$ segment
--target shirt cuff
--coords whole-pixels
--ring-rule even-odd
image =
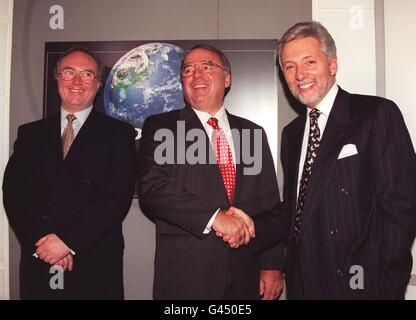
[[[70,253],[73,255],[77,254],[75,253],[77,252],[75,252],[71,249],[70,248]],[[39,258],[36,252],[34,254],[33,252],[33,257],[38,258]]]
[[[211,218],[206,226],[204,232],[203,230],[203,234],[207,234],[211,231],[212,227],[212,226],[217,215],[220,210],[220,208],[218,208]]]

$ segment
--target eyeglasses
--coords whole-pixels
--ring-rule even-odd
[[[92,83],[95,78],[96,77],[92,71],[87,70],[83,70],[77,71],[71,68],[66,68],[62,70],[62,71],[58,73],[63,81],[72,81],[76,76],[80,76],[80,77],[82,81],[83,82],[87,84]]]
[[[210,60],[206,60],[208,61],[203,61],[199,64],[193,63],[195,64],[188,64],[183,66],[181,70],[181,76],[184,78],[192,76],[196,71],[198,68],[202,73],[206,74],[210,74],[214,72],[216,68],[223,70],[225,70],[224,67],[223,67],[216,63]]]

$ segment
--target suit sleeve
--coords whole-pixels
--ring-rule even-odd
[[[287,235],[287,233],[290,228],[289,224],[288,214],[285,210],[285,206],[283,204],[279,209],[284,211],[284,218],[280,217],[279,219],[283,219],[286,226],[285,236],[281,242],[273,247],[265,251],[262,255],[261,260],[261,264],[262,270],[284,270],[286,261],[285,246]],[[282,136],[281,159],[282,165],[285,166],[285,154],[286,150],[285,145],[286,142],[285,137],[285,130],[283,130]],[[285,198],[288,196],[284,196],[284,200]]]
[[[31,170],[31,150],[33,147],[33,139],[30,138],[34,133],[25,126],[21,126],[18,130],[18,136],[14,146],[14,151],[7,165],[4,176],[3,183],[3,202],[9,222],[19,241],[22,247],[35,249],[35,243],[43,236],[51,232],[53,228],[44,217],[39,200],[33,191],[40,182],[33,174],[33,170]]]
[[[380,291],[383,299],[402,298],[408,282],[412,264],[411,246],[415,237],[416,223],[416,194],[415,190],[416,166],[415,154],[410,137],[399,109],[394,103],[386,100],[382,102],[378,109],[378,113],[374,122],[372,136],[373,142],[370,148],[371,173],[375,190],[377,205],[381,213],[379,218],[382,225],[382,242],[380,247],[382,251]]]
[[[283,244],[284,243],[279,243],[279,244],[267,250],[262,254],[261,261],[261,269],[264,270],[284,270],[285,262],[285,248]]]
[[[175,167],[171,164],[158,164],[155,160],[155,150],[160,142],[154,140],[155,133],[160,127],[153,118],[148,118],[145,122],[142,133],[139,150],[139,163],[138,186],[140,204],[144,212],[153,218],[157,218],[183,229],[200,239],[205,236],[203,232],[209,220],[218,208],[213,205],[208,196],[203,196],[192,192],[192,190],[186,190],[179,182],[172,178],[172,173]]]
[[[285,264],[285,237],[282,242],[269,249],[262,254],[261,261],[261,266],[262,270],[284,270]],[[282,161],[283,165],[283,153],[284,151],[282,147],[281,153]],[[282,145],[283,145],[284,138],[282,134]],[[282,205],[280,210],[284,210],[284,206]],[[287,231],[289,228],[289,226],[286,226]],[[287,221],[284,222],[287,224]],[[285,215],[286,213],[282,214]]]
[[[284,208],[287,221],[288,225],[288,233],[289,235],[290,223],[290,213],[288,207],[288,200],[289,196],[288,192],[289,188],[288,189],[287,172],[288,165],[287,152],[288,148],[287,135],[287,127],[285,127],[282,132],[281,143],[281,150],[280,155],[283,172],[284,176],[283,197],[282,202],[283,200],[283,208]],[[287,243],[287,238],[286,241]]]
[[[251,213],[256,229],[256,237],[251,242],[253,252],[263,252],[262,259],[262,268],[264,269],[269,267],[273,269],[279,269],[283,266],[284,258],[283,243],[286,241],[288,229],[286,214],[282,203],[280,197],[273,159],[270,150],[265,132],[262,129],[262,148],[263,152],[262,163],[262,170],[259,179],[259,183],[262,187],[262,196],[256,201],[252,201],[251,205],[261,209],[257,212],[253,212],[249,209],[246,211]]]
[[[135,147],[135,132],[133,128],[129,126],[128,130],[124,128],[119,130],[114,135],[112,157],[107,175],[108,175],[107,183],[102,189],[99,196],[78,215],[79,218],[69,225],[57,232],[58,236],[72,249],[79,255],[87,253],[92,249],[110,233],[115,227],[119,227],[129,210],[134,191],[136,177],[137,175],[137,153]]]

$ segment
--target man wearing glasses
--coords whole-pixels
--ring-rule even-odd
[[[273,299],[281,292],[282,284],[278,252],[274,249],[262,252],[284,237],[285,229],[277,217],[282,213],[274,165],[264,130],[252,122],[228,113],[224,105],[224,98],[231,85],[231,67],[225,55],[216,48],[206,45],[198,45],[186,54],[181,69],[181,77],[186,105],[183,109],[149,117],[144,124],[139,152],[139,179],[138,183],[140,204],[145,214],[154,219],[156,226],[156,247],[153,295],[155,299],[257,299],[261,296],[265,299]],[[242,159],[246,151],[260,150],[255,156],[261,163],[261,171],[252,174],[245,172],[249,165]],[[175,157],[174,161],[163,161],[163,153],[159,153],[164,143],[167,153],[174,149]],[[164,132],[171,132],[174,137],[172,146],[159,139]],[[192,140],[191,136],[201,138]],[[195,154],[199,160],[195,162]],[[186,135],[186,142],[182,139]]]
[[[13,153],[5,172],[3,187],[4,205],[11,225],[21,245],[20,278],[20,295],[22,299],[123,299],[123,247],[122,222],[129,209],[134,189],[137,161],[134,139],[135,131],[130,125],[110,118],[93,110],[94,99],[103,82],[103,68],[95,56],[83,48],[74,48],[64,54],[58,61],[55,73],[61,104],[60,115],[20,126]]]

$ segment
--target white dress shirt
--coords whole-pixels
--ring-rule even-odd
[[[195,109],[193,109],[197,115],[199,119],[203,125],[206,132],[210,140],[212,147],[214,142],[212,141],[213,133],[214,129],[207,122],[212,116],[218,120],[218,124],[226,136],[227,142],[230,147],[232,154],[234,165],[236,164],[235,157],[235,153],[233,140],[231,131],[227,115],[224,106],[222,106],[215,115],[211,115],[208,113]]]
[[[210,140],[211,145],[213,145],[212,136],[213,138],[213,129],[207,122],[211,117],[215,117],[218,121],[218,124],[226,136],[227,142],[230,147],[232,154],[234,165],[236,164],[235,157],[235,153],[232,135],[227,115],[223,105],[217,112],[216,114],[212,115],[208,113],[198,110],[194,108],[193,109],[204,127],[208,136]],[[219,207],[213,215],[209,221],[203,233],[207,234],[211,231],[212,225],[220,209]]]
[[[330,113],[332,109],[336,96],[338,92],[338,87],[336,83],[334,84],[320,103],[315,107],[321,113],[318,119],[318,126],[320,130],[320,139],[322,138],[328,119]],[[298,195],[302,173],[306,156],[307,147],[309,134],[310,124],[310,116],[309,116],[311,109],[307,107],[307,114],[304,133],[303,138],[300,161],[299,160],[298,176],[297,191],[297,195]]]

